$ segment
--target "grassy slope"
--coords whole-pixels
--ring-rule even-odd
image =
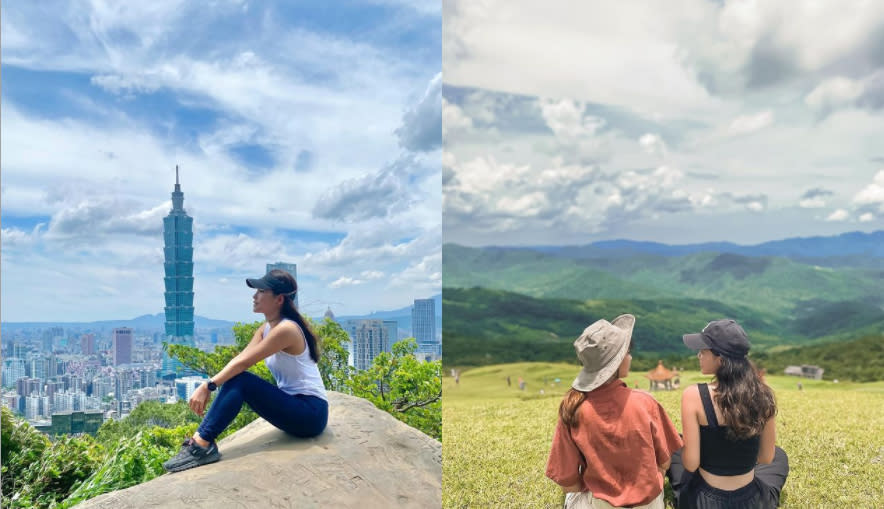
[[[578,371],[572,364],[520,363],[489,366],[463,371],[458,385],[449,376],[444,379],[443,431],[444,435],[443,507],[561,507],[563,496],[555,484],[545,478],[544,471],[560,398]],[[827,507],[877,507],[884,494],[884,382],[864,384],[834,384],[830,382],[803,380],[804,391],[798,392],[795,377],[769,376],[767,381],[776,390],[779,406],[777,443],[789,454],[791,471],[783,493],[782,508]],[[680,430],[679,392],[654,392]],[[645,387],[647,382],[640,374],[632,373],[626,380],[629,386]],[[687,372],[682,378],[683,385],[707,380],[697,372]],[[528,389],[522,393],[516,386],[519,375],[526,379]],[[561,381],[558,386],[549,386],[557,376]],[[511,376],[512,388],[506,385],[506,375]]]

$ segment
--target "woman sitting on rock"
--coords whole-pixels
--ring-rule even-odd
[[[220,371],[195,390],[189,401],[189,407],[201,417],[204,413],[210,393],[220,387],[219,392],[195,434],[183,444],[179,453],[162,465],[168,472],[175,472],[218,461],[221,457],[214,439],[234,420],[244,402],[248,404],[257,414],[281,430],[299,437],[312,437],[320,434],[327,426],[328,406],[324,384],[317,366],[320,356],[318,341],[307,323],[294,306],[293,297],[297,290],[297,283],[287,271],[273,269],[262,278],[245,280],[248,286],[256,289],[253,299],[253,312],[264,314],[266,321],[255,333],[249,344]],[[276,386],[245,370],[263,359],[277,382]]]
[[[545,474],[566,491],[565,508],[604,508],[621,507],[663,509],[663,472],[668,468],[671,454],[682,446],[682,441],[662,406],[647,392],[629,389],[620,379],[628,375],[631,360],[630,347],[635,317],[627,314],[619,316],[612,323],[600,319],[588,327],[573,344],[583,367],[560,405],[559,416]]]
[[[746,356],[751,346],[746,333],[735,321],[726,319],[710,322],[701,333],[684,335],[683,341],[690,348],[698,351],[700,369],[703,374],[715,376],[715,384],[696,384],[685,389],[682,396],[682,417],[684,448],[673,456],[669,475],[679,508],[776,508],[789,470],[787,455],[776,445],[775,417],[777,410],[773,391],[765,384],[753,365]]]

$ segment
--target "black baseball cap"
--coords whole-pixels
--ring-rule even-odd
[[[275,275],[274,275],[272,270],[260,278],[246,279],[247,286],[257,289],[270,290],[277,294],[281,294],[285,295],[294,293],[295,289],[292,283],[293,279],[291,279]]]
[[[743,328],[732,319],[720,319],[707,324],[700,333],[683,335],[684,344],[693,350],[709,349],[720,355],[735,358],[744,357],[749,351],[751,345]]]

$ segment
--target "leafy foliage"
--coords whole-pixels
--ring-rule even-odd
[[[2,411],[3,445],[2,487],[3,491],[2,506],[13,508],[53,507],[66,497],[69,491],[92,475],[105,456],[103,447],[88,435],[63,437],[53,444],[25,421],[14,416],[4,407]]]
[[[417,348],[417,344],[414,338],[409,338],[393,344],[392,353],[382,352],[376,357],[369,369],[353,372],[349,385],[353,394],[371,401],[378,408],[388,412],[400,420],[441,441],[441,361],[420,362],[413,355]]]
[[[96,438],[100,443],[109,448],[115,447],[118,442],[127,440],[143,430],[156,427],[163,428],[170,428],[198,424],[201,418],[192,412],[185,401],[179,401],[173,404],[168,404],[157,401],[145,401],[138,405],[126,418],[119,420],[109,420],[104,422],[96,434]]]
[[[22,505],[16,505],[12,500],[21,490],[25,489],[30,480],[26,474],[29,466],[39,462],[45,450],[50,446],[50,442],[46,436],[36,430],[25,421],[15,417],[9,409],[2,407],[0,411],[0,427],[2,431],[2,472],[0,478],[2,485],[2,507],[26,507]]]
[[[83,501],[107,492],[126,488],[152,479],[164,473],[162,463],[176,453],[182,437],[191,436],[198,425],[193,423],[169,429],[156,426],[142,429],[128,438],[120,439],[88,478],[71,490],[60,507],[71,507]]]

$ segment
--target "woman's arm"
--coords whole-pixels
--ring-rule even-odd
[[[250,341],[243,350],[245,350],[257,343],[263,336],[263,332],[265,328],[267,322],[263,322],[257,329],[253,335],[252,339]]]
[[[698,469],[700,462],[700,443],[698,413],[697,407],[700,403],[699,390],[695,384],[686,388],[682,395],[682,421],[684,448],[682,454],[682,462],[685,470],[693,472]]]
[[[228,380],[248,369],[262,360],[271,355],[291,346],[299,345],[305,342],[298,328],[290,322],[282,322],[272,329],[268,335],[259,341],[254,337],[247,347],[235,357],[229,361],[225,367],[211,378],[214,383],[220,386]],[[256,333],[256,338],[260,334],[260,329]]]
[[[775,454],[775,443],[776,439],[775,420],[775,415],[767,421],[761,435],[760,445],[757,463],[762,464],[768,464],[772,462]]]

